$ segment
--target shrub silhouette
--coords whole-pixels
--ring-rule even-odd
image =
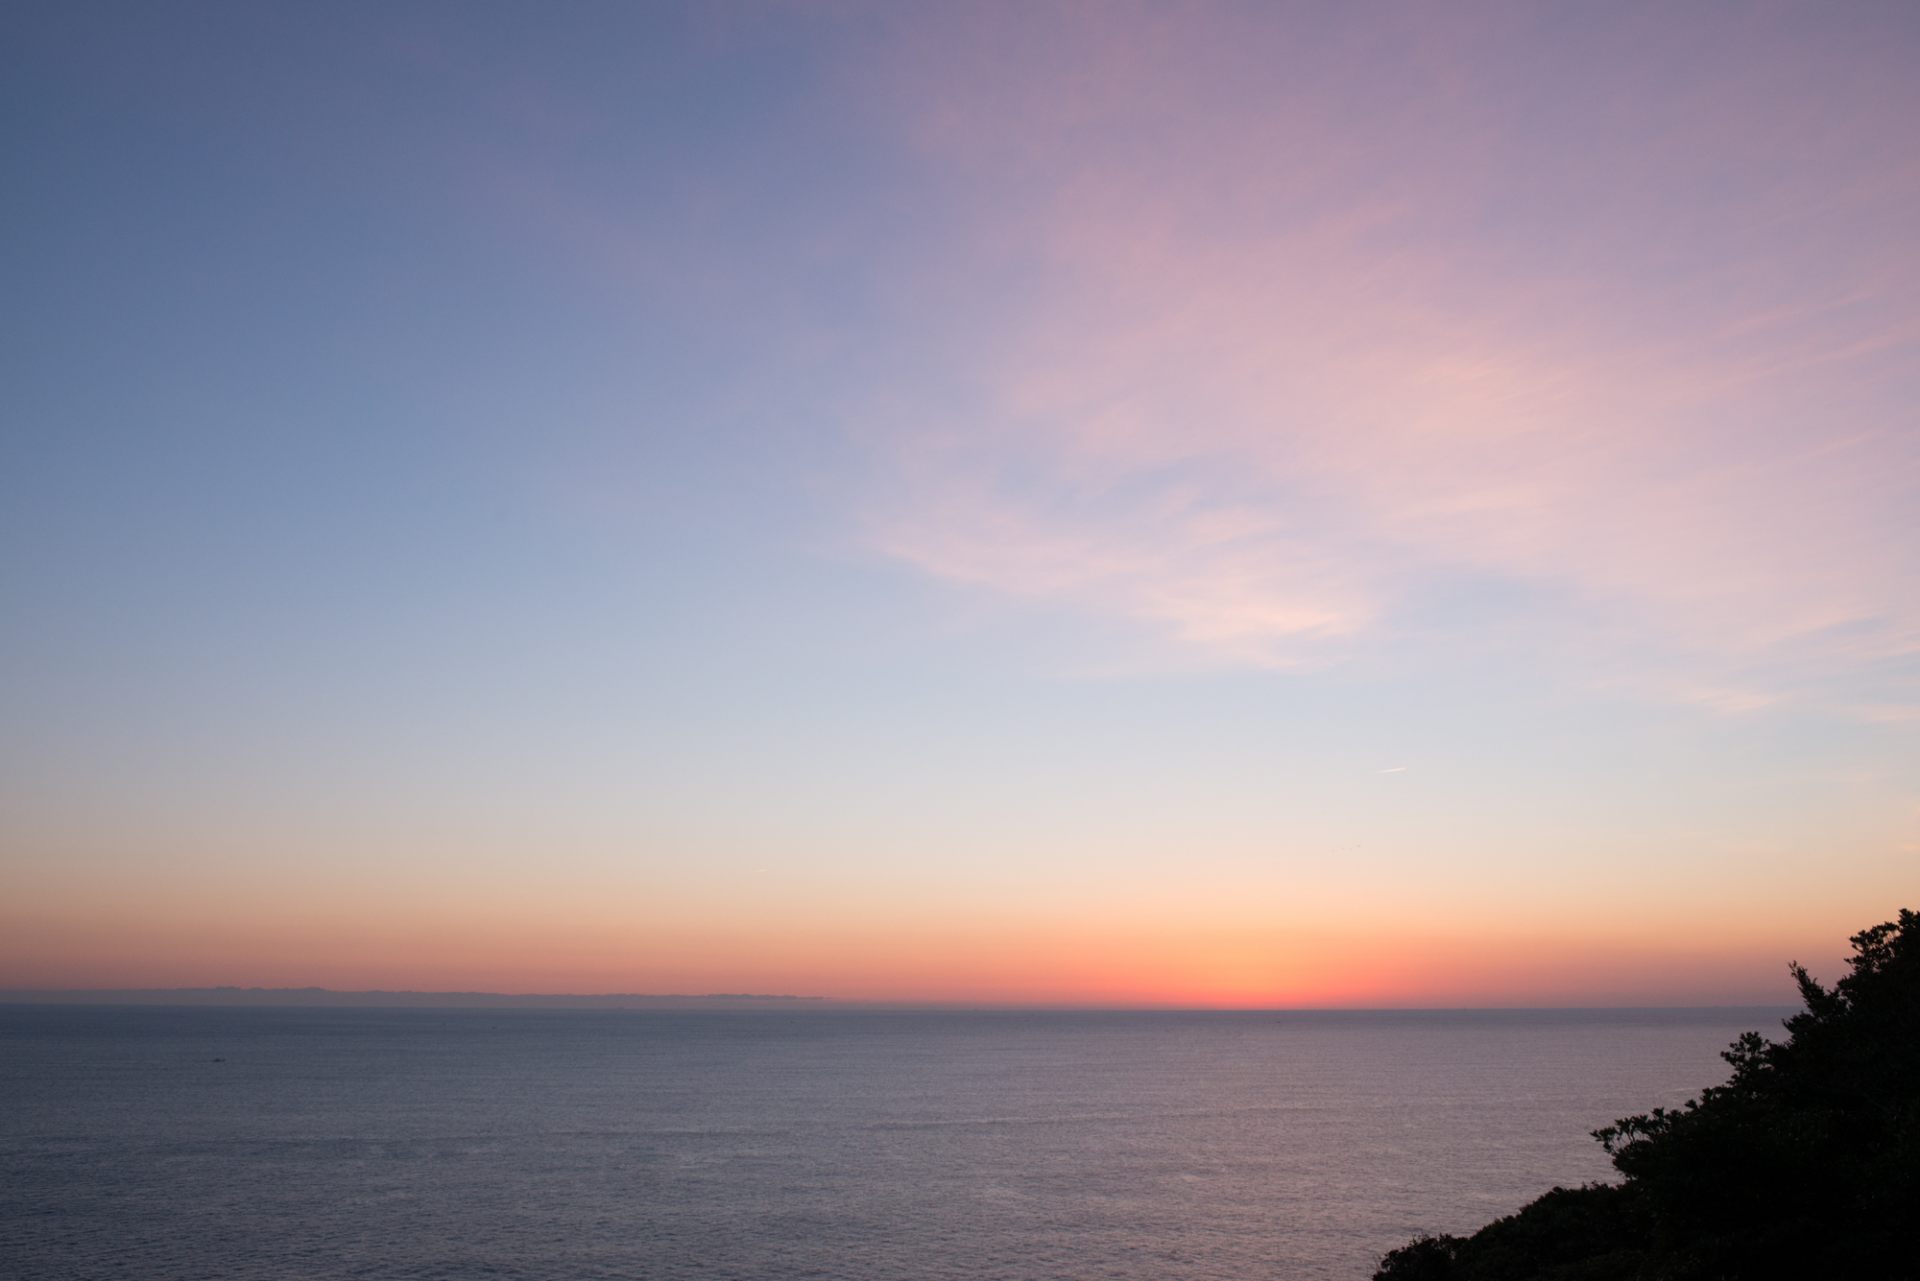
[[[1517,1212],[1465,1237],[1423,1237],[1385,1255],[1374,1281],[1752,1281],[1757,1278],[1920,1278],[1920,915],[1902,909],[1899,918],[1853,935],[1849,972],[1828,990],[1796,963],[1790,967],[1806,1009],[1787,1020],[1784,1043],[1745,1033],[1723,1055],[1733,1070],[1728,1080],[1678,1109],[1631,1116],[1594,1132],[1625,1179],[1619,1184],[1554,1189]]]

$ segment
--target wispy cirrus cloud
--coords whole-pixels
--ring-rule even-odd
[[[1549,586],[1587,645],[1596,614],[1633,650],[1665,651],[1656,685],[1697,706],[1738,713],[1775,703],[1798,676],[1920,650],[1920,552],[1910,530],[1920,459],[1911,403],[1920,270],[1896,215],[1920,207],[1920,166],[1883,119],[1918,95],[1882,60],[1820,97],[1779,97],[1826,84],[1819,46],[1795,62],[1778,41],[1716,52],[1712,26],[1663,30],[1708,60],[1623,63],[1550,91],[1556,67],[1499,68],[1500,43],[1427,30],[1266,15],[1170,19],[1155,9],[1127,23],[1052,12],[1010,53],[991,19],[898,49],[887,99],[918,158],[949,182],[957,216],[917,286],[972,318],[967,338],[935,356],[963,407],[894,389],[876,440],[888,483],[864,507],[873,547],[932,576],[1143,628],[1207,660],[1279,668],[1315,665],[1394,636],[1426,584],[1455,573]],[[1514,124],[1515,98],[1538,97],[1539,117]]]

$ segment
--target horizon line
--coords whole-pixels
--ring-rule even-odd
[[[703,1005],[723,1009],[786,1008],[885,1011],[1071,1012],[1370,1013],[1593,1012],[1618,1011],[1778,1011],[1798,1008],[1791,1003],[1713,1002],[1671,1003],[1419,1005],[1215,1005],[1191,1003],[1143,1002],[871,999],[799,994],[745,993],[588,993],[402,989],[336,989],[318,986],[282,987],[217,985],[209,986],[137,988],[0,988],[0,1005],[145,1005],[149,1006],[286,1008],[304,1005],[329,1005],[333,1008],[528,1008],[574,1002],[589,1008],[683,1008]]]

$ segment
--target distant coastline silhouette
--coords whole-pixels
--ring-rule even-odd
[[[1902,909],[1897,919],[1854,934],[1848,973],[1828,989],[1797,963],[1790,966],[1806,1008],[1786,1022],[1788,1038],[1779,1044],[1748,1031],[1723,1053],[1733,1073],[1684,1107],[1627,1117],[1594,1132],[1625,1179],[1619,1184],[1553,1189],[1517,1212],[1466,1236],[1423,1236],[1385,1256],[1373,1281],[1730,1281],[1757,1278],[1913,1277],[1920,1274],[1914,1225],[1920,1222],[1920,915]]]
[[[785,1008],[826,1004],[826,998],[802,995],[743,993],[673,994],[624,993],[593,994],[388,990],[342,990],[319,987],[285,988],[220,986],[195,988],[0,990],[0,1004],[69,1005],[145,1005],[355,1008],[504,1009],[540,1008],[577,1010],[610,1009],[696,1010],[701,1009]]]

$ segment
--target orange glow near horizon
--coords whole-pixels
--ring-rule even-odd
[[[0,973],[13,988],[327,987],[332,989],[672,995],[747,992],[874,1002],[1201,1008],[1315,1008],[1788,1003],[1793,995],[1783,967],[1789,951],[1812,964],[1841,953],[1834,940],[1721,937],[1678,948],[1653,939],[1557,939],[1492,931],[1468,935],[1389,929],[1158,927],[1145,922],[988,928],[951,923],[907,930],[842,923],[827,928],[769,931],[693,925],[671,928],[551,928],[526,919],[425,925],[378,919],[161,924],[129,914],[124,920],[79,926],[1,920]]]

